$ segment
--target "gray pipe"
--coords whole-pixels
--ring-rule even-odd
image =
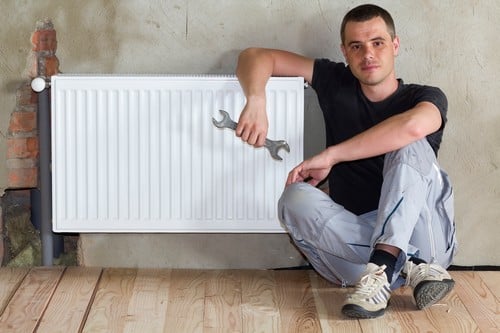
[[[50,111],[50,91],[47,86],[38,94],[38,118],[39,148],[40,157],[39,158],[39,176],[40,198],[40,229],[42,248],[42,266],[53,266],[54,248],[52,226],[52,204],[51,181],[51,134]]]

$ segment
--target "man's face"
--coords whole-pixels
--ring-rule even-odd
[[[360,81],[362,85],[373,86],[377,86],[395,78],[394,65],[394,59],[398,52],[399,46],[399,41],[398,37],[392,39],[388,31],[384,21],[380,16],[367,21],[361,22],[348,22],[345,27],[345,41],[341,47],[345,58],[353,74]]]

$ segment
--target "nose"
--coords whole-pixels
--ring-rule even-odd
[[[367,45],[363,47],[363,58],[367,60],[372,59],[373,59],[373,48],[371,46]]]

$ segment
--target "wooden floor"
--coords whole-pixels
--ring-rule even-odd
[[[349,289],[337,287],[329,283],[310,270],[236,270],[107,269],[76,267],[29,268],[0,268],[0,332],[62,332],[66,333],[79,332],[171,332],[175,333],[190,332],[378,332],[500,332],[500,272],[452,271],[457,286],[442,302],[422,311],[416,311],[410,288],[403,288],[393,293],[390,306],[383,317],[369,320],[357,320],[344,317],[340,312],[341,303]]]

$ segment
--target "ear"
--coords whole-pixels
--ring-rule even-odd
[[[394,56],[397,56],[399,52],[400,41],[398,36],[395,36],[392,43],[393,43]]]
[[[342,53],[346,62],[347,62],[347,57],[346,50],[342,42],[341,45],[340,45]]]

